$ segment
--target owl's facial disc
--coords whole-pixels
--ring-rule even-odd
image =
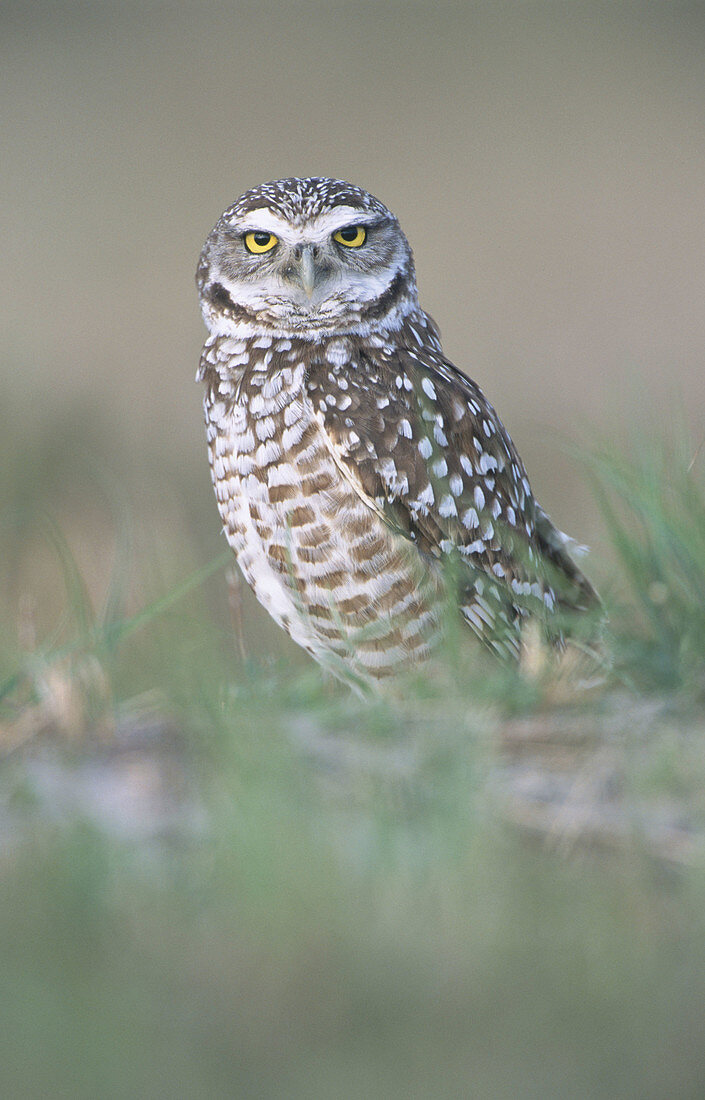
[[[410,247],[393,216],[340,205],[299,223],[263,206],[217,227],[211,239],[206,290],[216,288],[210,296],[214,308],[241,314],[245,312],[260,322],[282,325],[298,330],[354,320],[367,305],[383,297],[399,273],[411,269]],[[225,319],[219,315],[216,323],[219,330],[226,328]]]

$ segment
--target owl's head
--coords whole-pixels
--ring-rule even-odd
[[[212,334],[248,335],[265,331],[314,336],[332,332],[361,332],[398,327],[404,315],[418,307],[411,249],[394,215],[378,200],[359,187],[337,180],[314,177],[277,180],[251,189],[226,210],[207,239],[200,257],[197,280],[204,318]]]

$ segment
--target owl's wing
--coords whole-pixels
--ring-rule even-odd
[[[597,596],[566,550],[568,539],[557,530],[535,500],[521,459],[496,413],[477,386],[445,359],[434,341],[405,342],[392,349],[376,349],[360,344],[345,370],[312,364],[308,380],[309,393],[340,465],[360,494],[429,558],[446,561],[458,571],[459,603],[470,626],[486,641],[516,651],[519,621],[528,613],[553,612],[557,606],[578,610],[595,605]]]

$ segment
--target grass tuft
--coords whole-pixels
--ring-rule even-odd
[[[701,701],[705,693],[705,491],[701,455],[683,442],[670,445],[658,440],[633,448],[637,458],[628,461],[614,450],[604,449],[592,459],[594,486],[606,526],[628,590],[612,585],[606,594],[610,606],[616,667],[629,676],[641,689],[682,690]]]

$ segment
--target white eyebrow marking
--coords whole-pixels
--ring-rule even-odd
[[[367,225],[380,220],[380,213],[372,211],[366,212],[350,206],[338,206],[333,209],[310,219],[302,226],[293,223],[282,215],[266,207],[251,211],[229,223],[228,228],[242,234],[254,230],[260,230],[272,233],[288,243],[296,244],[305,242],[318,243],[326,239],[338,229],[354,224]]]

